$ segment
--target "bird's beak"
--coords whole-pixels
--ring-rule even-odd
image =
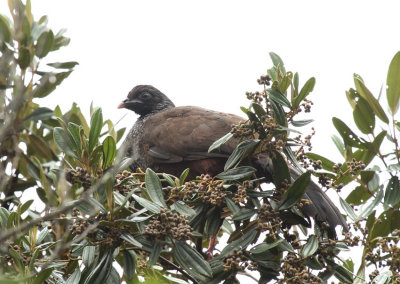
[[[125,108],[129,108],[130,106],[134,106],[139,104],[143,104],[143,102],[137,99],[126,99],[118,105],[118,109]]]

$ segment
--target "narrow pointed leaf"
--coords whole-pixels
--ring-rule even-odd
[[[269,95],[269,99],[283,106],[290,108],[291,106],[290,102],[288,100],[285,95],[282,94],[279,90],[271,88],[267,89],[267,91]]]
[[[393,116],[397,111],[399,106],[400,96],[400,51],[396,53],[396,54],[393,58],[390,64],[387,76],[387,82],[386,80],[387,88],[386,92],[387,94],[387,98],[388,104],[392,114]]]
[[[353,117],[355,122],[357,126],[361,131],[361,132],[365,134],[372,134],[375,126],[375,117],[374,113],[369,105],[366,100],[361,97],[359,97],[359,99],[356,104],[353,113]]]
[[[284,74],[286,74],[286,72],[283,61],[282,60],[279,55],[273,52],[270,52],[269,54],[274,66],[279,68],[282,72]]]
[[[84,284],[90,284],[101,283],[105,281],[107,279],[111,272],[113,260],[113,249],[109,248],[108,249],[99,262],[95,268],[93,269],[85,280]]]
[[[314,254],[317,250],[319,245],[318,240],[318,239],[315,235],[311,235],[313,236],[310,236],[306,244],[302,247],[301,252],[300,252],[303,258],[305,258]]]
[[[48,54],[52,47],[54,40],[54,35],[52,31],[50,29],[49,31],[43,32],[39,37],[37,41],[36,51],[36,55],[40,58],[44,57]]]
[[[93,114],[91,118],[91,121],[89,135],[89,155],[93,150],[97,144],[103,124],[103,120],[101,108],[97,108]]]
[[[374,112],[376,116],[386,123],[389,123],[388,117],[386,115],[384,111],[377,100],[368,89],[365,85],[362,79],[359,75],[355,74],[354,75],[354,80],[357,91],[368,103]]]
[[[342,137],[345,143],[346,144],[350,146],[359,148],[362,147],[361,142],[357,135],[341,120],[333,116],[332,121],[335,127],[339,133]]]
[[[213,151],[218,148],[229,140],[233,137],[233,135],[232,133],[228,133],[216,141],[209,147],[208,151],[209,153]]]
[[[392,176],[387,185],[385,192],[384,200],[384,204],[385,208],[389,206],[389,205],[394,206],[399,202],[400,202],[400,185],[399,180],[397,176]]]
[[[249,177],[250,176],[256,172],[256,169],[252,167],[246,166],[242,166],[244,167],[239,167],[231,169],[230,169],[219,174],[216,177],[220,179],[227,180],[225,181],[237,180]]]
[[[269,250],[277,246],[282,242],[285,240],[283,239],[279,239],[278,241],[271,243],[262,243],[255,246],[249,250],[250,253],[255,254],[260,254],[264,253]]]
[[[306,82],[300,91],[298,95],[299,96],[294,97],[292,103],[293,107],[295,108],[299,106],[302,100],[303,100],[313,91],[316,81],[314,77],[312,77]]]
[[[294,182],[288,189],[283,196],[279,206],[279,210],[282,210],[287,209],[295,205],[303,196],[310,182],[311,171],[307,171],[294,181]]]
[[[123,250],[123,260],[124,258],[123,267],[123,271],[125,276],[128,281],[132,280],[136,270],[136,266],[137,260],[135,252],[132,250]]]
[[[283,182],[290,183],[291,179],[289,170],[288,165],[286,161],[283,157],[282,154],[277,151],[274,151],[274,154],[272,159],[273,167],[273,181],[276,187],[281,187]]]
[[[175,241],[175,245],[173,249],[173,254],[174,258],[179,265],[187,272],[198,280],[204,280],[207,278],[212,277],[212,271],[210,266],[208,262],[204,260],[203,256],[198,252],[186,243],[181,241]]]
[[[103,169],[105,169],[109,166],[111,166],[114,159],[116,155],[116,144],[112,136],[108,136],[103,142],[102,149],[103,147]]]
[[[146,191],[150,197],[153,202],[160,206],[165,208],[167,207],[165,202],[164,199],[161,182],[157,175],[154,171],[149,168],[146,171],[145,177],[146,187]]]
[[[340,202],[342,207],[346,212],[350,218],[354,221],[357,220],[357,216],[353,209],[344,199],[340,198]]]
[[[241,161],[254,151],[257,146],[259,145],[260,141],[259,139],[255,139],[251,140],[246,140],[242,142],[238,145],[237,146],[229,157],[225,164],[224,169],[224,171],[234,167]]]
[[[147,209],[149,211],[156,214],[160,213],[160,207],[159,205],[148,200],[138,196],[135,194],[132,195],[132,196],[135,200],[137,202],[143,207]]]
[[[239,238],[233,241],[226,246],[225,247],[221,252],[220,256],[225,256],[231,254],[234,250],[238,251],[243,250],[250,244],[255,241],[255,239],[258,233],[256,229],[252,229],[247,232]]]

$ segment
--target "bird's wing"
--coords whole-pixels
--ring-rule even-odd
[[[141,141],[143,146],[147,150],[147,154],[153,158],[159,163],[174,163],[182,161],[190,161],[216,157],[227,157],[232,153],[238,142],[236,139],[232,139],[211,154],[207,152],[212,143],[226,134],[231,130],[232,126],[238,123],[244,119],[232,114],[228,114],[204,109],[196,107],[177,107],[153,115],[147,119],[145,123]]]

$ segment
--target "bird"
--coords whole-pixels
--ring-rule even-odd
[[[131,169],[145,169],[150,168],[156,172],[160,172],[178,176],[187,168],[190,168],[188,178],[193,179],[202,174],[213,176],[223,172],[225,163],[240,141],[234,138],[221,145],[217,151],[208,152],[209,147],[217,140],[230,132],[233,126],[245,121],[242,117],[233,114],[215,111],[194,106],[176,106],[166,95],[156,88],[150,85],[136,85],[128,94],[127,98],[119,104],[117,108],[124,108],[135,112],[139,117],[127,135],[122,146],[125,150],[125,156],[132,159]],[[346,222],[339,210],[322,189],[311,180],[304,197],[310,200],[311,204],[304,205],[301,210],[306,217],[312,217],[319,225],[323,222],[328,223],[328,236],[336,236],[335,226],[341,225],[344,231],[348,230]],[[262,153],[252,159],[253,165],[267,181],[272,181],[273,171],[272,162],[268,155]],[[293,180],[300,176],[301,172],[289,165],[290,173]]]

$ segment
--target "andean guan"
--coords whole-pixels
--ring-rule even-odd
[[[124,141],[125,155],[133,159],[131,169],[141,168],[143,169],[150,168],[157,172],[162,172],[179,176],[184,169],[189,168],[189,178],[194,178],[203,174],[214,176],[222,172],[227,159],[239,143],[238,139],[232,138],[218,149],[209,154],[208,149],[215,141],[231,131],[232,126],[245,120],[237,115],[215,111],[193,106],[186,106],[176,107],[170,99],[157,89],[149,85],[138,85],[130,91],[127,98],[118,107],[134,111],[139,117]],[[338,209],[320,187],[311,181],[304,196],[312,202],[302,207],[302,212],[305,216],[314,218],[317,223],[325,222],[329,225],[328,234],[331,238],[336,236],[335,227],[340,224],[346,232],[348,228],[346,222]],[[267,181],[272,181],[272,166],[271,159],[264,154],[252,158],[252,164],[257,170],[257,174],[265,177]],[[292,178],[297,178],[300,174],[298,170],[289,165]]]

